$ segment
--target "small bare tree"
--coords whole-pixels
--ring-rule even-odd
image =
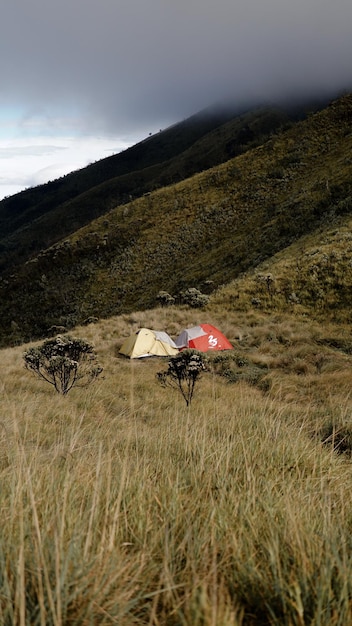
[[[193,396],[196,383],[199,380],[201,373],[207,370],[204,355],[196,350],[186,349],[177,355],[169,359],[168,368],[165,372],[161,372],[157,373],[157,378],[164,387],[170,386],[179,390],[185,400],[187,406],[189,406]]]
[[[54,386],[55,390],[59,393],[66,395],[70,389],[75,386],[86,386],[99,376],[103,369],[98,365],[96,355],[93,346],[84,340],[67,335],[59,335],[54,338],[46,340],[41,346],[28,349],[23,356],[26,369],[30,370],[37,376]]]

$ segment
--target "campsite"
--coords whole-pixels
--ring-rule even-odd
[[[218,350],[232,349],[233,347],[223,334],[215,326],[208,324],[203,324],[190,328],[184,329],[174,341],[165,331],[142,328],[137,330],[124,340],[119,352],[130,358],[141,358],[150,356],[175,356],[181,349],[188,348],[198,350],[202,352],[208,352],[208,350]]]

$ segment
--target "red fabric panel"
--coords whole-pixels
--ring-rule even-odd
[[[201,324],[202,329],[208,334],[191,340],[189,342],[189,347],[204,352],[211,350],[220,350],[233,349],[233,347],[224,335],[216,328],[209,324]]]

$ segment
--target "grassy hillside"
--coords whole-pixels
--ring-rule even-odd
[[[296,116],[297,112],[288,114],[284,110],[265,108],[241,114],[232,107],[204,111],[157,134],[120,153],[102,160],[50,183],[23,192],[0,202],[0,271],[3,272],[11,267],[27,260],[114,207],[153,190],[186,178],[197,172],[222,162],[233,156],[263,142],[270,135]]]
[[[49,248],[2,280],[0,288],[0,309],[2,320],[2,343],[21,341],[45,335],[53,324],[69,328],[92,316],[103,317],[153,306],[160,288],[174,294],[187,287],[202,287],[211,280],[214,288],[228,283],[307,234],[312,234],[311,247],[319,250],[329,234],[327,229],[333,224],[336,230],[334,244],[339,242],[338,256],[325,262],[322,255],[316,279],[311,278],[309,262],[303,272],[284,276],[282,285],[274,292],[282,295],[272,301],[273,284],[268,299],[276,306],[291,305],[295,297],[314,314],[321,304],[325,306],[325,313],[345,317],[351,305],[350,274],[350,256],[348,236],[339,238],[339,228],[348,229],[352,205],[352,162],[350,157],[352,146],[352,96],[345,96],[328,107],[275,136],[263,144],[174,185],[167,186],[117,207],[63,241]],[[331,294],[336,306],[327,308],[313,281],[320,283],[321,295],[334,282]],[[333,278],[329,273],[331,266],[335,266]],[[305,259],[299,254],[303,268]]]
[[[33,624],[56,626],[91,624],[133,626],[339,626],[352,624],[351,467],[352,443],[350,377],[352,361],[349,325],[319,324],[307,316],[265,313],[253,307],[244,312],[233,307],[221,313],[215,302],[206,312],[180,307],[139,311],[74,329],[74,334],[94,343],[105,375],[86,389],[75,388],[64,398],[46,383],[35,378],[23,368],[23,346],[0,350],[1,398],[0,500],[2,515],[0,575],[0,622],[6,626]],[[205,320],[216,324],[233,341],[234,351],[214,354],[208,371],[201,377],[188,410],[180,393],[160,387],[155,374],[167,366],[163,359],[145,359],[135,363],[117,355],[123,338],[142,325],[165,330],[176,336],[182,328]]]
[[[332,213],[330,226],[323,225],[257,266],[254,270],[245,274],[218,290],[211,301],[221,310],[234,306],[239,310],[245,311],[254,306],[258,311],[269,312],[289,312],[299,315],[310,315],[321,322],[330,319],[337,322],[350,320],[352,284],[352,215],[337,217]]]

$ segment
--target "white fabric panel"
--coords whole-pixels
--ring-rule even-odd
[[[153,330],[154,333],[156,338],[161,341],[170,345],[175,348],[177,347],[175,343],[172,339],[166,332],[162,331],[157,331]]]
[[[200,326],[195,326],[182,331],[175,341],[175,343],[178,348],[187,347],[189,340],[193,339],[197,337],[203,336],[207,334]]]

